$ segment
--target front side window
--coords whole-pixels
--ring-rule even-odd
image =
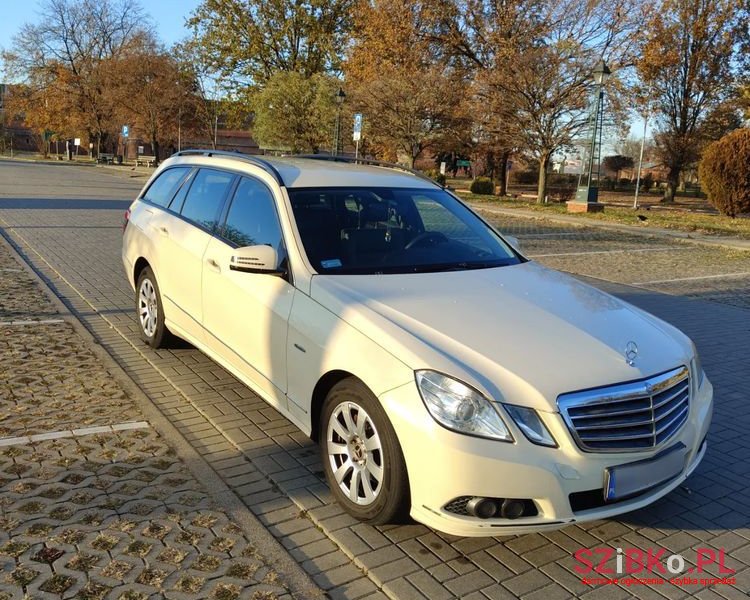
[[[338,274],[412,273],[499,267],[518,263],[522,260],[499,235],[467,208],[444,190],[429,189],[354,188],[293,189],[288,190],[296,222],[305,251],[313,267],[320,273]]]
[[[228,192],[234,178],[233,174],[211,169],[200,169],[195,176],[182,206],[181,212],[182,216],[207,229],[212,230],[217,225],[218,215],[224,199]]]
[[[228,211],[226,221],[222,229],[222,236],[239,247],[255,245],[268,245],[276,249],[281,255],[283,247],[282,236],[273,196],[267,187],[259,181],[243,177],[238,185]]]
[[[168,206],[178,188],[191,169],[190,167],[175,167],[164,170],[149,187],[142,198],[159,206],[166,207]]]

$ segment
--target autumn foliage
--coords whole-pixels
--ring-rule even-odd
[[[750,129],[744,128],[734,131],[708,146],[704,152],[699,168],[699,173],[702,187],[707,192],[710,203],[723,214],[733,217],[743,213],[750,213]]]

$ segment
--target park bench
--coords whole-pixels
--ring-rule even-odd
[[[109,153],[100,153],[97,157],[97,163],[102,164],[113,164],[114,160],[114,155]]]
[[[136,166],[146,166],[148,167],[155,166],[156,160],[156,156],[140,155],[136,160]]]

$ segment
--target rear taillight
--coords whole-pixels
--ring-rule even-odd
[[[124,233],[127,226],[130,218],[131,212],[130,208],[129,208],[125,211],[124,216],[122,228],[123,233]]]

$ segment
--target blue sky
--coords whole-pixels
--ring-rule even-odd
[[[200,4],[200,0],[153,0],[146,3],[141,1],[145,13],[151,16],[156,31],[162,42],[169,45],[182,39],[189,33],[185,27],[185,20],[196,7]],[[37,21],[42,0],[0,0],[0,47],[10,48],[13,37],[24,23],[33,23]]]

